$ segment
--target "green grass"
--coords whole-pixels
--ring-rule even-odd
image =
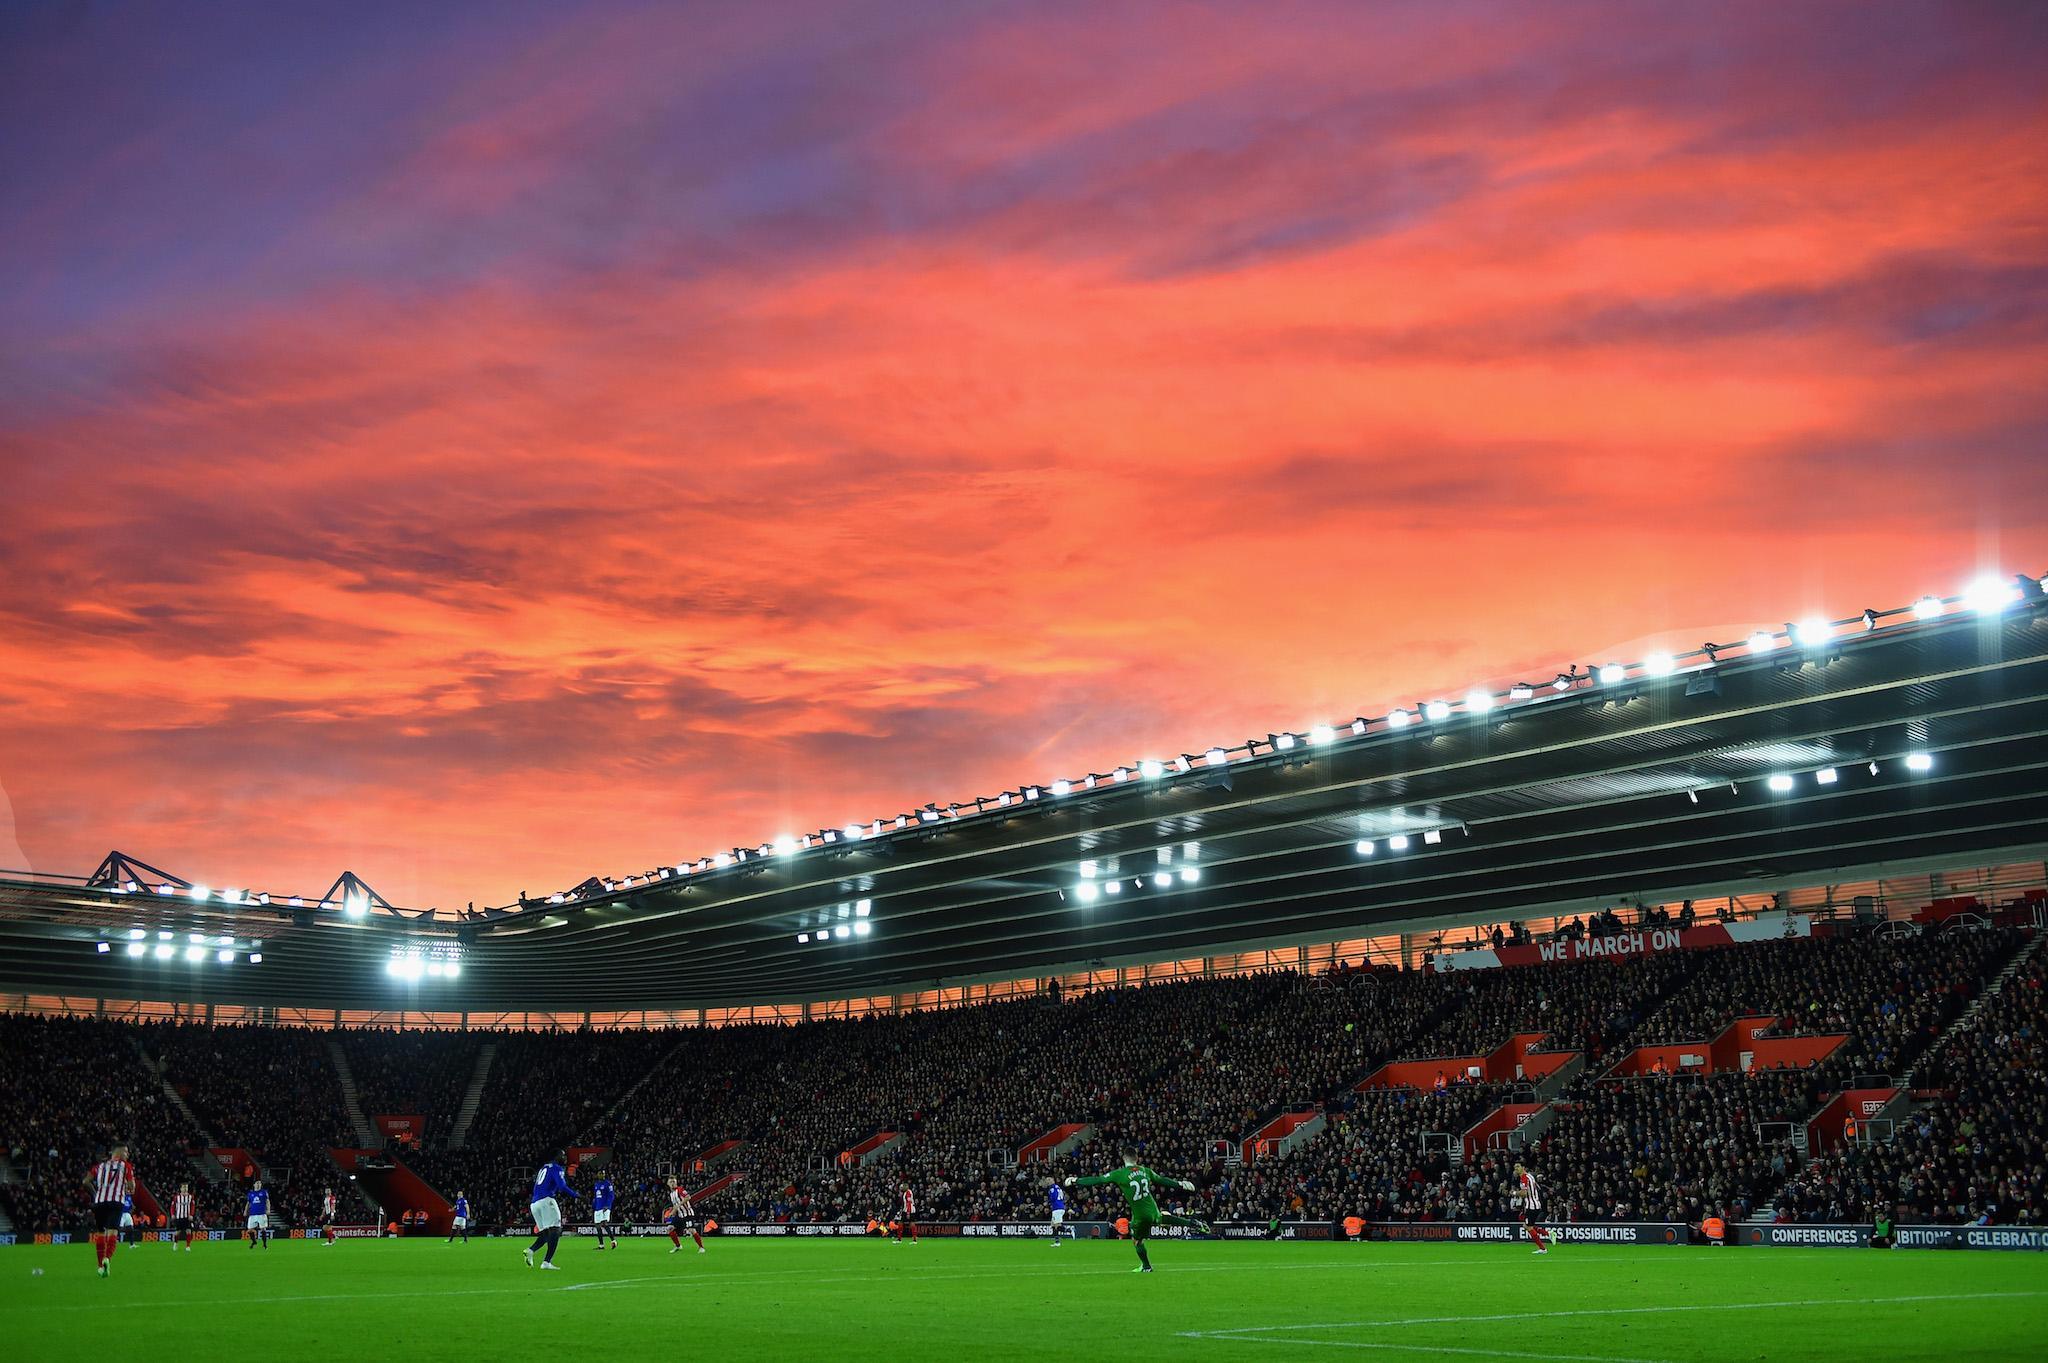
[[[1567,1247],[1539,1259],[1520,1247],[1162,1242],[1153,1252],[1158,1273],[1137,1277],[1127,1243],[1082,1241],[1054,1249],[1042,1242],[710,1241],[710,1253],[669,1255],[666,1240],[643,1240],[600,1254],[586,1241],[564,1241],[558,1274],[523,1267],[520,1241],[475,1239],[466,1246],[431,1241],[277,1242],[268,1252],[217,1241],[186,1255],[158,1245],[122,1248],[109,1281],[96,1278],[86,1245],[0,1249],[0,1350],[21,1360],[302,1356],[410,1360],[674,1356],[696,1359],[1165,1358],[1226,1362],[1305,1352],[1401,1359],[1800,1360],[2039,1358],[2048,1319],[2048,1256],[2013,1253]]]

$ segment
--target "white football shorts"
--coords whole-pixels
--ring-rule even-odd
[[[530,1204],[530,1209],[536,1230],[546,1230],[560,1227],[562,1223],[560,1210],[556,1199],[551,1197],[541,1199]]]

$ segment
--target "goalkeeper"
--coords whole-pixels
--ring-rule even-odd
[[[1122,1191],[1128,1205],[1131,1234],[1140,1265],[1134,1272],[1153,1272],[1146,1245],[1152,1231],[1161,1224],[1191,1228],[1205,1235],[1214,1233],[1209,1223],[1196,1218],[1162,1212],[1155,1198],[1155,1188],[1166,1185],[1191,1192],[1196,1186],[1188,1180],[1168,1179],[1138,1162],[1138,1153],[1133,1147],[1123,1147],[1119,1152],[1124,1167],[1101,1176],[1064,1179],[1065,1187],[1078,1188],[1114,1185]]]

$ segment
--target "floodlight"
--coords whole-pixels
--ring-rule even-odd
[[[1353,845],[1355,854],[1361,856],[1372,856],[1375,851],[1375,843],[1370,840],[1360,840]]]
[[[1531,685],[1524,683],[1516,683],[1509,691],[1509,699],[1517,701],[1524,701],[1534,698],[1534,689]]]
[[[105,941],[100,941],[96,943],[96,952],[99,954],[108,954],[111,949],[109,943]]]
[[[1423,838],[1426,845],[1439,845],[1442,841],[1442,832],[1439,828],[1425,831]]]
[[[1325,746],[1333,742],[1336,736],[1334,728],[1326,724],[1316,724],[1310,728],[1310,742],[1317,746]]]
[[[1772,774],[1768,779],[1767,784],[1770,790],[1777,793],[1784,793],[1792,791],[1795,784],[1794,779],[1790,774]]]
[[[1424,705],[1424,714],[1432,721],[1441,721],[1447,718],[1451,712],[1449,704],[1440,700],[1433,700]]]
[[[2019,593],[2015,585],[1996,577],[1984,576],[1976,579],[1968,586],[1964,594],[1965,604],[1971,609],[1983,614],[1994,614],[2002,611],[2019,597]]]
[[[1768,652],[1776,647],[1776,637],[1768,631],[1759,630],[1752,633],[1747,640],[1748,650],[1752,653]]]
[[[799,843],[793,835],[783,834],[774,839],[773,848],[776,854],[785,857],[794,855],[799,849]]]
[[[1400,851],[1406,850],[1409,846],[1410,842],[1409,837],[1403,833],[1390,836],[1387,840],[1389,850]]]
[[[1281,751],[1291,750],[1295,746],[1296,740],[1292,733],[1283,733],[1272,736],[1272,743],[1276,750]]]
[[[168,945],[160,943],[154,949],[154,957],[159,960],[169,960],[174,954],[174,948]]]
[[[1836,768],[1830,767],[1820,769],[1815,772],[1815,781],[1821,785],[1832,785],[1838,782],[1838,772]]]
[[[1832,629],[1828,621],[1818,618],[1808,618],[1797,623],[1791,631],[1795,640],[1804,647],[1811,649],[1823,647],[1832,639]]]
[[[1389,713],[1386,718],[1386,722],[1390,728],[1397,729],[1405,728],[1412,722],[1413,716],[1406,710],[1397,708]]]
[[[1053,795],[1057,797],[1067,796],[1072,790],[1072,783],[1066,779],[1060,779],[1053,782],[1050,788]]]
[[[233,962],[235,953],[231,950],[223,949],[216,952],[216,959],[221,964],[229,964]]]
[[[1645,674],[1654,677],[1669,676],[1675,669],[1675,660],[1671,654],[1664,652],[1650,654],[1642,664]]]
[[[1912,609],[1915,617],[1921,620],[1931,619],[1939,616],[1943,610],[1943,602],[1935,596],[1925,595],[1915,601]]]
[[[1192,884],[1197,882],[1200,877],[1199,867],[1189,866],[1183,868],[1179,874],[1183,883]]]
[[[1931,770],[1933,763],[1932,756],[1925,752],[1912,752],[1907,755],[1905,760],[1907,768],[1914,772],[1925,772]]]
[[[810,934],[807,932],[796,934],[796,942],[801,945],[810,943]]]
[[[253,964],[261,964],[264,956],[260,953],[251,953],[248,958],[248,963]]]
[[[1082,881],[1076,887],[1077,898],[1084,903],[1094,902],[1098,898],[1100,891],[1097,885],[1091,881]]]
[[[1493,696],[1487,691],[1476,689],[1467,694],[1464,700],[1464,706],[1467,712],[1476,714],[1488,712],[1494,705]]]
[[[131,957],[141,957],[147,950],[146,946],[139,942],[130,942],[126,949],[126,954]]]
[[[1103,887],[1104,893],[1111,895],[1117,895],[1121,893],[1123,883],[1119,880],[1113,879],[1106,882]]]
[[[856,901],[854,906],[857,917],[867,917],[872,911],[872,901],[868,899],[861,899]]]
[[[1170,887],[1174,881],[1172,873],[1168,871],[1162,870],[1153,875],[1153,883],[1156,887],[1163,888]]]
[[[856,936],[866,936],[871,934],[873,924],[869,921],[863,920],[854,924],[854,932]]]
[[[209,892],[207,888],[201,885],[192,885],[187,892],[190,898],[196,901],[204,901],[208,896]]]
[[[841,924],[833,928],[834,936],[838,938],[843,939],[850,937],[851,933],[851,929],[849,925]]]
[[[1623,665],[1616,663],[1609,663],[1601,667],[1598,674],[1600,682],[1604,685],[1613,685],[1621,683],[1626,677],[1626,669]]]
[[[1205,755],[1206,764],[1212,767],[1223,766],[1229,761],[1225,750],[1219,747],[1212,747]]]
[[[1156,779],[1164,775],[1165,767],[1161,762],[1153,759],[1144,759],[1139,764],[1139,773],[1147,779]]]
[[[203,953],[200,947],[188,947],[185,952],[185,959],[189,962],[195,962],[201,959]]]

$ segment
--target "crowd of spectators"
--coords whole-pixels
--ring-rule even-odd
[[[1779,1217],[1786,1221],[1867,1222],[1883,1208],[1897,1221],[1935,1224],[2000,1223],[2038,1225],[2048,1222],[2048,976],[2037,953],[2026,969],[2013,976],[1973,1019],[1938,1050],[1916,1076],[1916,1087],[1938,1089],[1941,1096],[1888,1128],[1867,1124],[1859,1139],[1809,1164],[1776,1198]]]
[[[346,1115],[340,1082],[326,1047],[329,1033],[302,1028],[162,1022],[142,1025],[141,1040],[207,1132],[224,1147],[248,1150],[256,1164],[232,1172],[243,1183],[260,1172],[272,1194],[273,1212],[288,1223],[305,1223],[316,1215],[323,1188],[333,1185],[353,1216],[368,1216],[372,1205],[337,1176],[329,1148],[356,1146],[357,1138]]]
[[[1812,1071],[1788,1069],[1596,1082],[1584,1086],[1569,1104],[1560,1104],[1531,1159],[1541,1167],[1555,1214],[1579,1220],[1699,1222],[1706,1214],[1739,1220],[1790,1166],[1792,1124],[1805,1120],[1825,1099],[1827,1088]],[[1506,1215],[1505,1202],[1495,1202],[1483,1215]]]
[[[1778,1020],[1759,1036],[1845,1034],[1849,1039],[1830,1060],[1830,1069],[1875,1074],[1901,1074],[1981,988],[1996,963],[2008,958],[2021,942],[2017,929],[1896,934],[1871,930],[1821,937],[1793,938],[1695,953],[1701,961],[1687,982],[1642,1026],[1638,1042],[1708,1042],[1739,1017],[1766,1016]]]
[[[424,1149],[401,1152],[399,1158],[446,1196],[465,1190],[479,1219],[515,1222],[524,1217],[531,1183],[540,1162],[593,1129],[604,1112],[673,1051],[687,1035],[675,1029],[575,1030],[493,1033],[496,1052],[461,1152],[447,1149],[447,1124],[431,1124]]]
[[[426,1124],[423,1139],[431,1141],[444,1137],[458,1110],[474,1072],[483,1037],[480,1033],[359,1028],[337,1033],[347,1055],[362,1111],[367,1117],[382,1114],[423,1116]]]
[[[888,1211],[906,1182],[933,1219],[994,1219],[1041,1212],[1044,1176],[1103,1166],[1120,1143],[1199,1186],[1187,1201],[1206,1216],[1427,1219],[1506,1216],[1512,1181],[1499,1151],[1465,1163],[1444,1147],[1498,1104],[1529,1095],[1526,1084],[1447,1082],[1440,1092],[1356,1089],[1385,1061],[1486,1055],[1519,1033],[1589,1056],[1534,1151],[1559,1212],[1587,1219],[1684,1219],[1741,1212],[1794,1173],[1782,1136],[1854,1073],[1902,1071],[2022,943],[2014,931],[1894,937],[1868,932],[1610,960],[1461,972],[1350,971],[1312,977],[1289,971],[1155,983],[921,1013],[706,1029],[492,1033],[497,1051],[463,1150],[446,1142],[484,1038],[477,1034],[7,1020],[0,1052],[6,1142],[33,1177],[7,1194],[34,1221],[76,1213],[75,1196],[51,1180],[116,1135],[146,1142],[152,1166],[195,1144],[135,1050],[139,1040],[217,1142],[255,1152],[289,1216],[304,1216],[334,1172],[326,1147],[355,1144],[328,1044],[346,1048],[365,1112],[425,1113],[426,1141],[395,1153],[446,1195],[463,1188],[484,1223],[518,1223],[537,1163],[560,1147],[606,1146],[630,1216],[653,1215],[668,1171],[696,1187],[734,1175],[705,1209],[730,1218],[861,1220]],[[1956,1102],[1935,1112],[1895,1157],[1811,1174],[1819,1201],[1911,1195],[1948,1207],[2041,1207],[2040,1139],[2043,1093],[2037,971],[1936,1063],[1955,1075]],[[1761,1013],[1789,1033],[1845,1032],[1850,1040],[1822,1062],[1795,1071],[1603,1080],[1606,1061],[1645,1040],[1706,1040],[1736,1017]],[[1282,1157],[1237,1161],[1243,1142],[1277,1113],[1317,1109],[1327,1127]],[[1066,1122],[1094,1126],[1094,1143],[1053,1166],[1019,1166],[1018,1151]],[[726,1140],[740,1145],[712,1169],[694,1161]],[[896,1138],[869,1158],[850,1154],[881,1132]],[[82,1111],[83,1094],[104,1095],[104,1113]],[[1110,1211],[1109,1200],[1081,1197],[1080,1211]]]
[[[90,1194],[82,1182],[88,1169],[118,1143],[128,1143],[142,1185],[165,1202],[181,1181],[191,1181],[202,1198],[211,1194],[189,1156],[201,1146],[199,1136],[176,1111],[135,1048],[132,1029],[108,1020],[0,1014],[0,1134],[17,1181],[0,1185],[0,1193],[19,1234],[62,1229],[81,1223],[89,1212]]]

